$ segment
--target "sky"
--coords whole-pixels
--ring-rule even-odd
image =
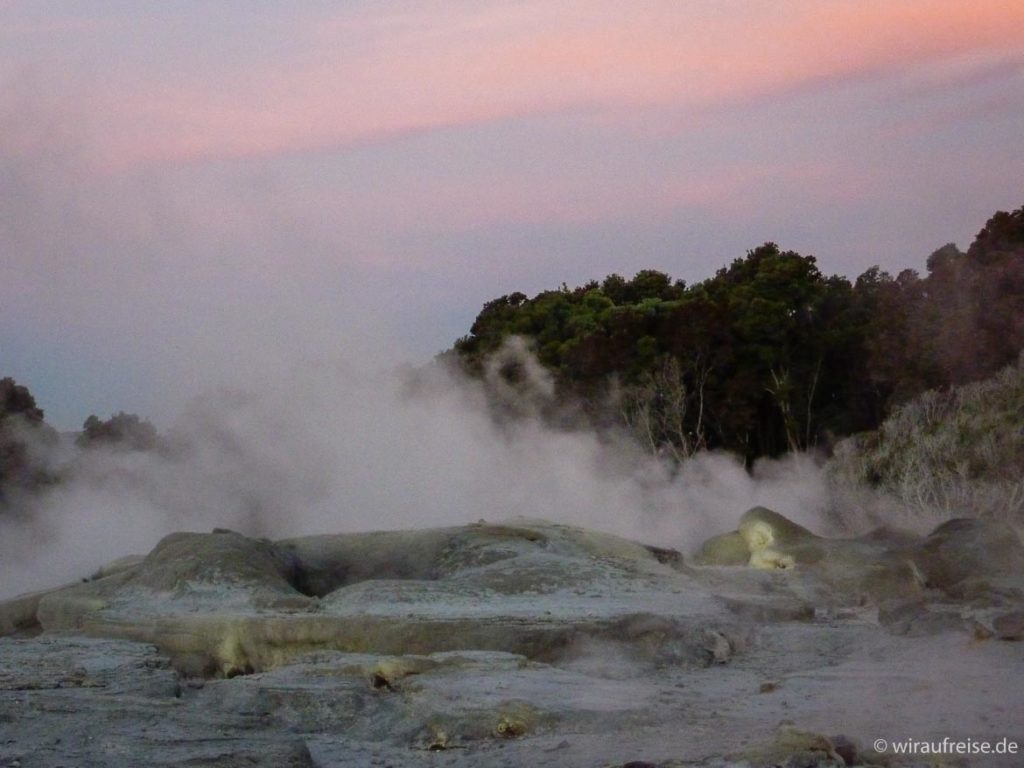
[[[528,293],[652,267],[692,283],[767,240],[818,258],[822,270],[854,277],[870,266],[923,269],[928,253],[951,241],[965,248],[992,213],[1024,205],[1024,5],[1017,0],[638,0],[626,4],[608,0],[261,2],[252,3],[0,0],[0,373],[28,386],[54,426],[75,430],[90,413],[135,412],[164,425],[206,387],[300,374],[315,360],[339,357],[379,366],[424,362],[462,336],[485,301],[516,290]]]

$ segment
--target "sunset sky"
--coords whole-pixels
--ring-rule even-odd
[[[336,357],[379,365],[425,361],[466,331],[484,301],[519,289],[527,293],[649,267],[695,282],[765,241],[817,256],[823,271],[854,277],[868,267],[923,269],[927,254],[949,241],[966,247],[991,213],[1024,205],[1024,4],[1017,0],[633,0],[279,2],[0,0],[0,372],[28,385],[56,427],[76,429],[89,413],[136,412],[165,425],[202,388]]]

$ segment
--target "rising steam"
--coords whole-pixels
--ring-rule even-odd
[[[198,396],[174,424],[159,451],[131,452],[103,449],[76,451],[63,464],[64,481],[36,498],[23,514],[0,518],[0,593],[5,596],[73,580],[122,555],[146,552],[167,532],[228,527],[253,536],[280,537],[317,533],[453,525],[526,516],[591,527],[690,551],[709,535],[732,529],[745,508],[764,503],[814,528],[827,500],[820,472],[806,456],[761,464],[752,477],[736,459],[723,455],[701,454],[677,472],[627,441],[585,430],[555,429],[530,416],[497,420],[484,384],[436,366],[413,374],[406,370],[370,372],[350,363],[308,365],[289,378],[254,389],[231,389]],[[544,372],[519,342],[505,347],[495,365],[517,364],[525,378],[499,391],[503,404],[528,415],[554,394]]]

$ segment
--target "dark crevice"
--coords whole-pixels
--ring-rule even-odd
[[[645,549],[651,553],[659,563],[663,564],[678,570],[683,566],[683,555],[677,550],[669,548],[663,548],[650,545],[644,545]]]

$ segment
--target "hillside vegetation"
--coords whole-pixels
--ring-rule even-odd
[[[911,517],[926,515],[934,517],[987,516],[1024,524],[1024,356],[989,379],[941,391],[931,390],[896,408],[877,431],[851,437],[839,443],[827,468],[840,494],[867,486],[900,503]]]
[[[572,289],[565,285],[530,298],[522,293],[507,294],[486,303],[470,329],[446,355],[472,374],[487,379],[488,361],[514,337],[525,339],[554,378],[558,402],[579,404],[595,425],[626,425],[649,450],[681,459],[705,448],[729,450],[748,459],[831,445],[837,438],[877,428],[894,407],[922,393],[984,379],[1016,360],[1024,345],[1024,208],[992,216],[965,253],[950,243],[929,256],[925,278],[909,268],[894,277],[874,266],[852,282],[845,277],[823,275],[813,258],[766,243],[692,286],[655,270],[643,270],[630,280],[614,275]],[[524,373],[510,363],[503,372],[513,385]]]

